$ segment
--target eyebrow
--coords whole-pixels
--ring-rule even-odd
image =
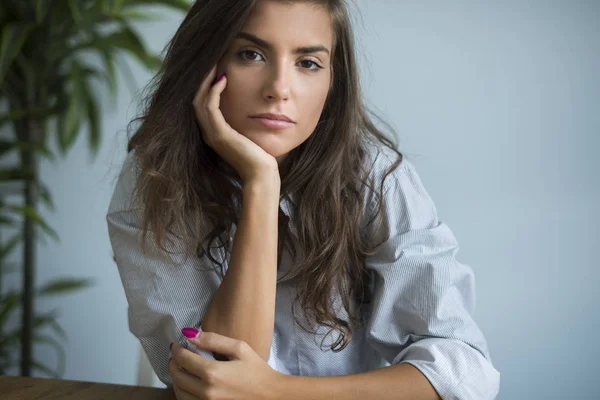
[[[241,32],[237,34],[237,38],[241,38],[255,43],[260,46],[269,50],[273,47],[270,43],[252,34],[245,32]],[[326,47],[322,45],[313,45],[311,46],[301,47],[294,49],[294,54],[308,54],[318,52],[324,52],[330,55],[330,51]]]

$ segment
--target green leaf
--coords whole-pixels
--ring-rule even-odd
[[[0,168],[0,181],[19,180],[21,180],[26,179],[26,175],[24,170],[21,168],[17,167],[14,167],[10,168]]]
[[[55,349],[57,353],[58,359],[58,370],[57,374],[60,376],[64,375],[65,368],[66,364],[66,354],[64,349],[62,345],[52,337],[45,335],[37,334],[33,334],[33,341],[38,344],[45,344],[49,345]]]
[[[6,347],[18,345],[20,341],[21,336],[22,336],[20,327],[17,329],[13,330],[2,336],[0,336],[0,348],[6,348]]]
[[[46,206],[49,210],[53,211],[55,210],[55,206],[48,188],[43,184],[40,182],[38,182],[38,193],[42,201]]]
[[[48,149],[45,148],[43,142],[38,144],[24,142],[14,141],[0,140],[0,156],[1,156],[14,150],[30,150],[32,149],[39,152],[48,157],[52,157],[54,155],[48,154]],[[10,180],[21,179],[22,173],[21,174],[22,169],[18,168],[12,168],[10,169],[5,169],[1,170],[4,171],[2,176]]]
[[[35,0],[34,9],[35,7],[35,17],[36,23],[41,24],[48,12],[50,1],[51,0]]]
[[[64,155],[74,143],[79,132],[83,117],[86,113],[85,106],[84,90],[85,80],[84,67],[78,61],[73,60],[71,64],[70,77],[71,88],[68,94],[68,103],[66,112],[58,117],[57,132],[60,151]]]
[[[107,74],[107,79],[109,86],[109,93],[114,100],[116,98],[117,88],[116,84],[117,82],[114,64],[115,63],[114,58],[112,52],[108,49],[103,47],[99,47],[98,50],[100,53],[104,63]]]
[[[0,140],[0,155],[16,149],[21,150],[35,150],[42,151],[34,143],[18,141],[10,141]]]
[[[79,9],[78,1],[76,0],[68,0],[68,5],[71,12],[71,17],[72,15],[73,20],[76,24],[77,25],[81,24],[82,19],[82,15]]]
[[[90,77],[100,78],[98,79],[102,80],[107,80],[108,78],[108,74],[104,71],[97,70],[97,69],[86,66],[82,66],[82,73],[86,80],[90,80]]]
[[[47,296],[69,292],[76,291],[92,286],[93,280],[91,279],[64,278],[55,280],[48,283],[38,290],[37,293],[38,296]]]
[[[159,69],[163,61],[161,57],[156,55],[150,55],[148,56],[147,65],[148,68],[155,70]]]
[[[0,260],[2,260],[9,254],[10,254],[22,239],[22,236],[19,232],[18,234],[14,234],[9,240],[2,244],[0,248]]]
[[[62,327],[60,326],[56,320],[53,320],[49,322],[50,326],[56,334],[57,333],[63,340],[67,340],[68,338],[67,334],[66,333]]]
[[[87,103],[88,117],[90,129],[89,142],[90,147],[94,155],[97,155],[100,148],[101,140],[101,133],[99,113],[95,100],[89,96]]]
[[[81,124],[82,110],[83,105],[81,101],[82,81],[82,69],[80,64],[76,62],[72,63],[71,77],[72,89],[69,107],[67,111],[66,127],[65,150],[69,149],[74,143]]]
[[[13,110],[6,114],[0,116],[0,127],[7,122],[15,120],[26,117],[44,118],[52,115],[55,111],[49,108],[33,108],[31,109],[25,109]]]
[[[112,0],[114,1],[113,3],[112,12],[114,13],[118,13],[120,10],[123,4],[123,0]]]
[[[17,143],[14,141],[12,141],[0,140],[0,156],[11,151],[12,150],[17,147]]]
[[[6,295],[2,296],[0,303],[0,326],[5,326],[5,321],[8,317],[8,315],[21,305],[21,299],[22,293],[15,290],[10,290]]]
[[[20,341],[22,334],[22,329],[19,325],[19,327],[15,328],[12,330],[7,332],[1,336],[0,337],[0,348],[5,348],[11,346],[17,345]]]
[[[132,30],[129,26],[125,25],[119,30],[102,38],[102,40],[112,47],[120,48],[128,52],[137,58],[145,66],[150,69],[157,69],[160,65],[160,58],[157,57],[151,54],[146,50],[145,46],[137,33]]]
[[[60,379],[61,377],[58,373],[54,371],[42,363],[37,361],[32,361],[31,364],[32,368],[37,370],[48,375],[49,376],[55,379]]]
[[[50,149],[49,150],[45,141],[46,139],[45,137],[43,140],[39,142],[37,147],[37,151],[47,159],[51,161],[55,161],[55,157],[54,155]]]
[[[188,12],[191,6],[190,2],[185,0],[125,0],[126,6],[136,6],[155,5],[159,5],[164,6],[168,8],[174,8],[184,12]]]
[[[39,315],[34,316],[33,327],[33,331],[37,333],[37,330],[49,327],[64,340],[67,340],[67,335],[63,328],[58,323],[55,318],[59,317],[54,309],[53,311]],[[0,337],[0,348],[4,348],[9,345],[14,344],[18,344],[22,335],[22,327],[18,326],[4,335]]]
[[[58,317],[56,310],[53,310],[53,311],[35,316],[34,319],[33,324],[33,328],[34,330],[42,328],[53,324],[51,323],[56,322],[56,318]],[[17,328],[20,329],[22,328]]]
[[[38,224],[43,231],[47,234],[55,239],[55,240],[60,241],[60,239],[58,235],[45,221],[38,213],[35,209],[30,206],[16,206],[12,205],[8,207],[14,211],[22,213],[29,218]]]
[[[92,95],[87,82],[82,85],[82,92],[83,100],[85,103],[85,108],[87,112],[87,118],[89,125],[89,146],[94,156],[96,156],[100,148],[101,132],[99,113],[96,99]]]
[[[66,112],[65,114],[61,114],[57,117],[56,124],[56,134],[58,145],[61,155],[65,156],[66,152],[66,116]]]
[[[0,225],[9,226],[14,226],[16,225],[16,221],[4,215],[0,215]]]
[[[110,0],[96,0],[93,5],[91,9],[93,12],[98,13],[105,14],[110,12]]]
[[[125,23],[129,21],[135,20],[146,21],[157,21],[161,19],[161,16],[153,13],[145,12],[133,9],[124,9],[119,12],[113,15],[114,18],[120,21]]]
[[[2,86],[5,76],[12,63],[19,53],[29,33],[33,27],[31,24],[16,22],[6,24],[2,30],[2,41],[0,47],[0,86]]]

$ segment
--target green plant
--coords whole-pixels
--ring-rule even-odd
[[[41,156],[52,160],[56,157],[49,145],[50,137],[55,136],[60,155],[65,155],[83,129],[87,127],[89,148],[95,156],[101,141],[100,109],[91,84],[107,85],[112,96],[116,95],[116,67],[122,67],[128,73],[127,64],[120,56],[131,55],[149,69],[156,69],[161,63],[160,57],[149,52],[132,26],[134,21],[156,19],[141,8],[150,4],[188,11],[188,0],[3,0],[0,5],[0,133],[8,132],[8,139],[3,133],[0,145],[0,228],[14,231],[13,235],[0,242],[0,374],[15,364],[14,356],[16,345],[20,343],[20,375],[29,376],[32,368],[54,377],[61,377],[64,370],[64,351],[60,342],[50,336],[41,334],[40,329],[49,327],[64,340],[67,336],[56,320],[56,312],[34,316],[33,303],[36,297],[67,293],[90,286],[92,280],[72,278],[54,281],[38,289],[34,288],[34,247],[37,227],[57,241],[58,237],[38,213],[38,202],[52,208],[51,191],[38,179],[38,163]],[[21,243],[23,248],[22,289],[2,292],[2,278],[7,268],[6,259]],[[32,359],[33,342],[49,344],[58,350],[59,365],[58,372]],[[10,203],[2,193],[2,188],[13,187],[16,182],[21,184],[17,194],[22,195],[20,203]],[[9,332],[6,327],[9,317],[21,311],[21,325]],[[102,69],[92,60],[98,56]]]

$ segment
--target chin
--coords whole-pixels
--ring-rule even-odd
[[[276,158],[278,162],[281,162],[291,150],[287,148],[283,149],[279,148],[275,149],[268,149],[270,148],[265,149],[263,148],[266,152],[275,158]]]
[[[263,148],[267,153],[276,158],[280,158],[286,155],[289,151],[288,149],[283,150],[283,149],[276,148],[278,149],[264,148]]]
[[[281,135],[281,132],[260,132],[255,131],[242,134],[259,146],[268,153],[275,157],[281,156],[289,152],[288,145],[286,145],[285,140]]]

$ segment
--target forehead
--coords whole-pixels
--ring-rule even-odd
[[[242,30],[253,34],[272,43],[276,46],[297,46],[319,44],[326,46],[330,51],[333,41],[333,30],[330,15],[324,7],[307,2],[296,2],[292,3],[274,0],[258,0]]]

